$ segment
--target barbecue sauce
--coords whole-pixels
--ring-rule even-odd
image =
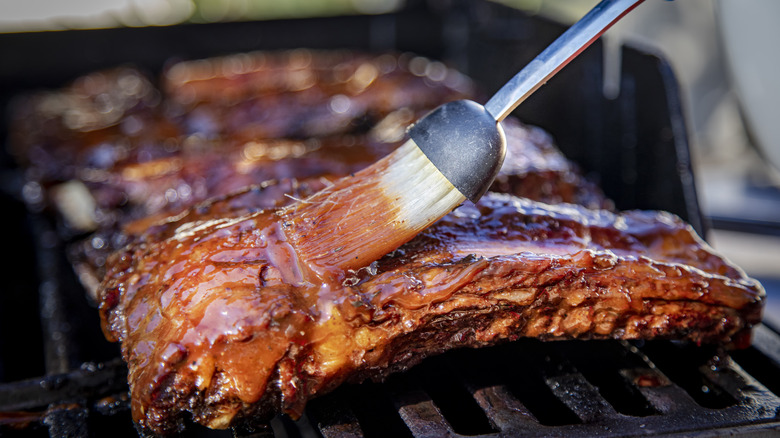
[[[228,215],[185,215],[145,234],[109,260],[109,270],[100,295],[106,331],[122,342],[122,352],[129,365],[133,418],[151,430],[168,431],[185,409],[193,411],[194,420],[212,427],[226,427],[243,416],[270,415],[279,411],[299,416],[306,401],[350,378],[380,377],[418,362],[423,356],[459,346],[482,346],[527,335],[544,339],[669,337],[724,342],[739,338],[745,327],[760,320],[761,287],[710,251],[681,221],[663,213],[634,212],[618,215],[570,206],[557,207],[506,196],[489,195],[477,205],[460,208],[398,250],[365,269],[349,272],[325,263],[311,264],[300,258],[294,238],[277,210]],[[313,232],[319,224],[304,222]]]

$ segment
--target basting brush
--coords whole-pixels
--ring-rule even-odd
[[[604,0],[570,28],[505,85],[483,106],[471,101],[456,101],[442,105],[410,127],[408,141],[391,154],[353,176],[338,180],[332,186],[280,211],[285,236],[295,249],[299,258],[320,275],[357,269],[366,266],[405,243],[467,199],[476,202],[491,185],[503,162],[506,148],[504,134],[499,123],[518,105],[594,41],[613,24],[643,0]]]
[[[497,122],[482,106],[470,101],[456,101],[443,105],[410,128],[410,139],[392,153],[353,176],[342,178],[329,187],[280,211],[285,235],[295,248],[298,256],[317,272],[354,270],[367,265],[402,245],[467,199],[476,202],[488,188],[500,169],[505,153],[504,134]],[[437,130],[444,130],[447,135],[436,135]],[[425,128],[428,123],[435,125],[435,129]],[[436,141],[446,141],[446,148]]]

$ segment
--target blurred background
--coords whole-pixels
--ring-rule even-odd
[[[773,20],[780,15],[780,2],[773,0],[648,0],[606,34],[607,75],[619,65],[619,45],[625,43],[658,53],[670,62],[678,77],[682,90],[699,196],[703,211],[712,224],[707,240],[729,258],[763,283],[769,295],[766,319],[773,326],[780,327],[780,167],[780,124],[776,120],[778,112],[773,106],[780,100],[780,86],[774,81],[780,62],[780,53],[775,46],[780,39],[780,31]],[[379,14],[394,11],[404,5],[404,0],[3,0],[0,4],[0,33],[116,27],[159,26],[186,23],[274,19],[353,14]],[[596,4],[596,0],[545,1],[541,0],[500,0],[506,4],[565,23],[572,23]],[[606,82],[604,93],[617,94],[617,83]]]

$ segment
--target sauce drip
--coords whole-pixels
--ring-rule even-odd
[[[163,430],[170,416],[181,415],[182,409],[194,409],[195,420],[212,427],[227,427],[237,415],[254,415],[256,402],[297,416],[309,398],[331,389],[348,378],[380,375],[415,364],[422,356],[458,346],[481,346],[524,335],[545,338],[596,337],[686,337],[697,341],[728,341],[759,320],[763,289],[713,252],[682,221],[666,213],[648,212],[611,213],[567,205],[558,207],[491,193],[475,206],[464,205],[399,249],[362,270],[346,271],[328,265],[303,262],[278,210],[229,212],[213,207],[149,229],[111,259],[100,297],[105,331],[122,342],[122,351],[129,365],[133,418],[152,429]]]

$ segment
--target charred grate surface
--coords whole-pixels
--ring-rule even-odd
[[[570,341],[545,343],[530,338],[488,349],[455,351],[426,361],[405,373],[392,376],[385,382],[348,385],[311,403],[301,421],[279,416],[264,427],[249,430],[211,431],[196,425],[189,426],[183,437],[334,437],[547,436],[623,436],[710,433],[780,433],[780,335],[763,325],[755,329],[753,347],[728,354],[713,348],[669,342]],[[38,308],[43,342],[45,375],[0,383],[0,435],[31,437],[139,437],[130,417],[125,365],[117,356],[117,347],[102,339],[95,309],[91,308],[65,260],[61,241],[50,221],[36,214],[26,217],[36,247],[39,287],[30,302]],[[0,336],[13,337],[14,332],[4,332]]]
[[[183,436],[288,437],[407,437],[472,436],[486,437],[527,435],[542,436],[628,436],[721,431],[725,433],[780,432],[780,397],[740,365],[740,358],[747,353],[747,366],[756,366],[754,356],[746,351],[730,355],[714,348],[665,342],[637,343],[614,341],[570,341],[546,343],[529,339],[482,350],[463,350],[431,358],[409,372],[392,376],[384,383],[351,384],[312,402],[301,421],[278,416],[267,427],[252,430],[210,431],[193,424]],[[111,430],[114,436],[137,436],[129,416],[124,364],[117,360],[61,374],[0,385],[0,423],[3,436],[99,437]],[[518,394],[517,374],[530,372],[536,381],[532,393]],[[780,365],[767,355],[759,365],[773,367],[774,374],[764,369],[767,384],[775,385]],[[652,358],[660,362],[685,360],[683,371],[667,374]],[[760,325],[756,338],[780,342],[780,335]],[[547,388],[547,395],[536,397],[539,388]],[[543,422],[533,412],[546,412]],[[689,360],[692,354],[700,360]]]
[[[777,380],[780,370],[780,335],[763,325],[755,329],[753,347],[730,354],[713,347],[670,342],[580,341],[543,342],[529,338],[487,349],[455,351],[428,359],[411,370],[391,376],[386,382],[346,386],[311,403],[304,417],[296,422],[281,415],[262,428],[213,432],[192,423],[183,436],[286,437],[418,437],[467,436],[490,437],[523,435],[614,436],[688,434],[701,432],[736,433],[780,432],[780,398]],[[30,221],[37,243],[42,281],[38,292],[47,375],[0,384],[0,430],[3,436],[48,436],[53,437],[138,436],[130,417],[125,365],[110,348],[94,344],[96,332],[84,337],[74,315],[91,311],[82,294],[67,277],[61,248],[48,221],[34,216]],[[97,331],[97,320],[86,325]]]
[[[529,339],[480,351],[461,351],[428,360],[407,376],[389,380],[386,385],[407,428],[415,437],[456,436],[632,436],[721,431],[725,433],[780,432],[780,398],[763,383],[746,372],[734,358],[714,348],[664,342],[636,343],[613,341],[571,341],[546,343]],[[364,436],[390,436],[394,435],[367,433],[377,424],[367,424],[349,408],[349,397],[341,399],[337,409],[333,409],[334,398],[313,401],[308,421],[316,422],[324,437],[355,437],[355,431],[366,431]],[[468,392],[480,408],[480,412],[463,409],[453,412],[444,407],[447,401],[440,401],[422,388],[439,385],[450,385],[449,393]],[[526,387],[533,391],[520,396],[516,387],[517,373],[528,373],[531,367],[537,383]],[[666,362],[679,362],[684,366],[668,368],[684,370],[669,376],[650,357]],[[757,328],[758,337],[778,338],[777,334],[762,326]],[[463,424],[481,425],[486,416],[489,422],[480,429],[457,427]],[[775,373],[769,380],[775,380],[780,371],[777,361],[771,363]],[[543,421],[533,412],[545,412]],[[330,412],[327,416],[318,417],[318,412]],[[410,386],[410,379],[422,382]],[[550,403],[550,393],[558,403]],[[330,405],[331,411],[325,410],[323,404]]]
[[[431,358],[407,372],[392,376],[383,384],[348,385],[311,403],[301,421],[279,416],[266,426],[251,430],[213,431],[191,424],[183,436],[288,437],[400,437],[556,435],[575,436],[616,436],[714,433],[780,433],[780,398],[777,377],[780,373],[780,335],[764,326],[756,327],[752,348],[728,354],[715,348],[670,342],[566,341],[545,343],[531,338],[482,350],[462,350]],[[46,375],[0,384],[0,436],[99,437],[138,437],[130,418],[125,365],[117,356],[116,347],[101,338],[96,315],[67,268],[60,242],[49,220],[33,215],[29,220],[36,242],[41,283],[34,303],[39,307]]]

